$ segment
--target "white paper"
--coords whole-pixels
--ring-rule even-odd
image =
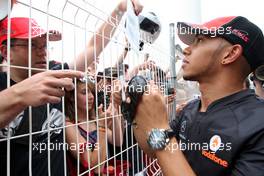
[[[135,52],[139,52],[139,42],[140,38],[139,25],[138,17],[136,15],[134,11],[133,5],[131,1],[132,0],[127,0],[127,5],[126,22],[125,32],[128,42],[130,43],[131,47]]]

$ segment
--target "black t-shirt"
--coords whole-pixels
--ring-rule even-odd
[[[31,112],[32,116],[32,175],[43,176],[48,176],[48,165],[50,164],[51,175],[56,176],[64,176],[63,134],[63,130],[58,127],[62,127],[63,121],[63,115],[61,111],[61,103],[58,104],[50,104],[49,109],[49,122],[48,120],[47,105],[37,106],[39,107],[33,107]],[[29,118],[30,110],[27,108],[22,112],[9,124],[10,128],[9,128],[11,136],[10,143],[10,170],[11,176],[22,175],[29,176]],[[0,129],[0,175],[6,175],[7,161],[7,128]],[[5,72],[0,72],[0,91],[1,91],[7,88],[7,76]],[[62,69],[62,65],[53,61],[50,64],[50,70],[58,70]],[[48,148],[48,145],[48,129],[50,136],[50,144]],[[50,163],[48,163],[48,150],[49,148],[50,154]],[[64,64],[64,68],[67,69],[69,68],[67,64]],[[10,80],[11,85],[15,85],[14,81]],[[49,123],[49,129],[48,126],[48,121]]]
[[[200,100],[195,100],[188,104],[175,120],[173,120],[170,124],[175,133],[185,156],[191,167],[198,176],[224,176],[228,175],[237,176],[264,176],[264,100],[259,98],[250,90],[245,90],[220,99],[212,103],[208,108],[206,112],[199,112],[200,104]],[[175,162],[175,169],[177,169],[177,165]]]

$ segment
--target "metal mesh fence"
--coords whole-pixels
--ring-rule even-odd
[[[63,175],[163,175],[156,159],[149,158],[139,147],[134,137],[132,128],[122,117],[120,106],[114,108],[114,100],[111,93],[111,89],[117,79],[124,84],[135,75],[143,75],[148,81],[154,80],[156,84],[163,88],[163,94],[167,101],[169,114],[175,110],[174,95],[169,98],[168,94],[173,94],[173,90],[169,90],[172,76],[168,76],[170,54],[160,50],[158,45],[147,42],[148,38],[142,34],[143,47],[140,52],[131,47],[128,43],[125,33],[125,15],[115,8],[109,16],[95,1],[71,0],[47,0],[43,1],[33,0],[19,0],[11,13],[11,3],[9,3],[9,14],[7,19],[6,60],[0,65],[6,78],[0,82],[5,82],[7,88],[22,80],[48,70],[67,70],[70,64],[72,69],[84,71],[87,75],[85,80],[73,79],[75,89],[67,92],[62,98],[60,103],[50,103],[39,106],[30,106],[24,109],[5,127],[1,128],[0,134],[1,156],[1,175]],[[20,16],[26,17],[16,28],[27,28],[29,32],[22,38],[13,40],[15,32],[12,26],[13,22],[11,17]],[[178,103],[186,100],[184,84],[179,83],[177,87],[183,91]],[[45,41],[43,46],[36,38],[36,34]],[[21,63],[14,59],[21,56]],[[12,53],[19,53],[24,55],[12,55]],[[49,31],[47,36],[42,30]],[[25,24],[26,18],[31,20]],[[1,90],[5,89],[4,85]]]

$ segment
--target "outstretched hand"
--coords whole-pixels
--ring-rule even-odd
[[[74,85],[72,79],[73,78],[79,78],[83,77],[83,73],[78,71],[68,70],[49,70],[51,71],[47,71],[40,73],[36,74],[29,78],[24,80],[20,83],[16,84],[9,89],[11,89],[16,93],[21,100],[22,104],[27,107],[28,106],[39,106],[48,103],[58,103],[61,101],[61,97],[65,95],[65,93],[64,89],[68,90],[69,91],[74,89]]]

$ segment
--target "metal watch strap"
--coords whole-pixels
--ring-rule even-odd
[[[166,130],[165,131],[165,132],[168,138],[171,139],[173,137],[175,137],[175,133],[172,129],[168,129]]]
[[[174,135],[174,134],[173,130],[169,129],[165,130],[166,129],[154,129],[156,128],[152,129],[150,133],[147,141],[150,147],[154,150],[161,150],[165,148],[168,144],[170,140]]]

